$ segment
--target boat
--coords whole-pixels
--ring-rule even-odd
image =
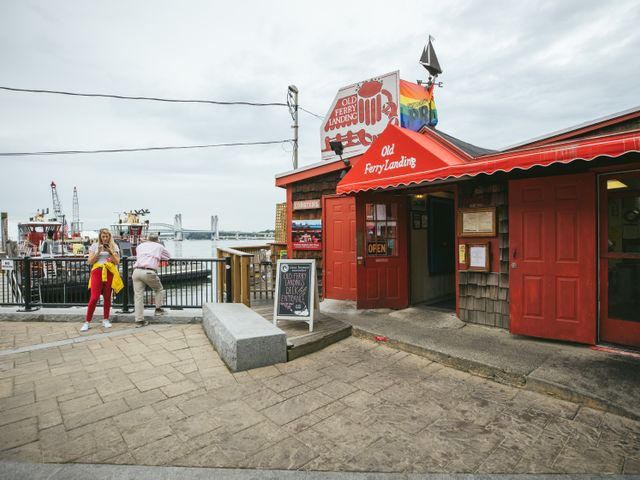
[[[19,254],[22,256],[30,256],[35,257],[40,256],[44,253],[46,255],[62,254],[64,251],[64,234],[63,223],[56,218],[52,218],[46,219],[45,215],[48,214],[48,209],[43,211],[37,210],[36,214],[27,221],[18,224],[19,240]]]
[[[114,240],[118,246],[122,256],[135,256],[137,246],[148,238],[149,220],[142,221],[142,217],[150,213],[148,209],[141,209],[139,210],[132,210],[118,214],[118,220],[110,225],[110,230]]]

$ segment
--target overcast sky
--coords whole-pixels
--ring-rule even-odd
[[[248,1],[226,2],[202,1],[0,1],[0,86],[161,97],[284,103],[288,84],[299,87],[301,106],[324,117],[339,87],[395,70],[408,81],[426,78],[418,60],[429,33],[435,37],[434,45],[442,67],[444,87],[435,91],[441,130],[478,146],[498,148],[640,105],[640,3],[636,1],[393,1]],[[9,212],[14,239],[16,222],[28,219],[38,207],[51,207],[50,181],[56,181],[66,215],[71,218],[73,186],[78,187],[81,219],[87,230],[107,225],[116,219],[115,212],[148,207],[151,221],[172,223],[174,214],[182,213],[185,228],[207,228],[211,214],[219,215],[221,230],[274,228],[275,204],[285,200],[284,190],[274,187],[274,175],[292,169],[290,145],[278,145],[177,151],[34,157],[0,157],[0,210]],[[0,91],[0,152],[141,147],[291,139],[291,119],[286,108],[198,105],[82,98]],[[300,112],[300,166],[320,161],[320,120]]]

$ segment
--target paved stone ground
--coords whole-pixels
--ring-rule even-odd
[[[94,340],[0,356],[0,459],[60,463],[67,462],[336,471],[524,473],[640,473],[640,422],[488,381],[370,341],[350,338],[316,353],[288,363],[235,374],[230,373],[213,350],[200,325],[157,325],[112,336],[94,335]],[[23,345],[33,345],[51,338],[47,335],[68,331],[69,324],[24,324]],[[9,332],[15,324],[0,323],[0,332]]]
[[[82,322],[65,323],[61,324],[54,322],[0,322],[0,350],[13,349],[38,344],[64,340],[75,338],[80,335],[84,336],[100,334],[109,331],[115,331],[120,329],[131,328],[131,324],[122,324],[114,323],[112,329],[103,329],[101,317],[92,321],[90,330],[81,334],[80,330]]]

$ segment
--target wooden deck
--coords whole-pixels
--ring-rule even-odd
[[[314,319],[314,328],[313,332],[309,332],[309,327],[306,322],[298,321],[294,321],[278,320],[278,327],[282,329],[287,335],[288,352],[288,361],[320,350],[351,335],[351,326],[339,320],[317,311],[317,315]],[[261,300],[251,299],[251,308],[266,319],[271,322],[273,321],[273,299]]]

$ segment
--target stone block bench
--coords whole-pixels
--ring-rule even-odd
[[[235,303],[208,303],[203,306],[203,327],[214,347],[222,359],[232,371],[240,371],[287,362],[287,342],[285,332],[243,304]]]

